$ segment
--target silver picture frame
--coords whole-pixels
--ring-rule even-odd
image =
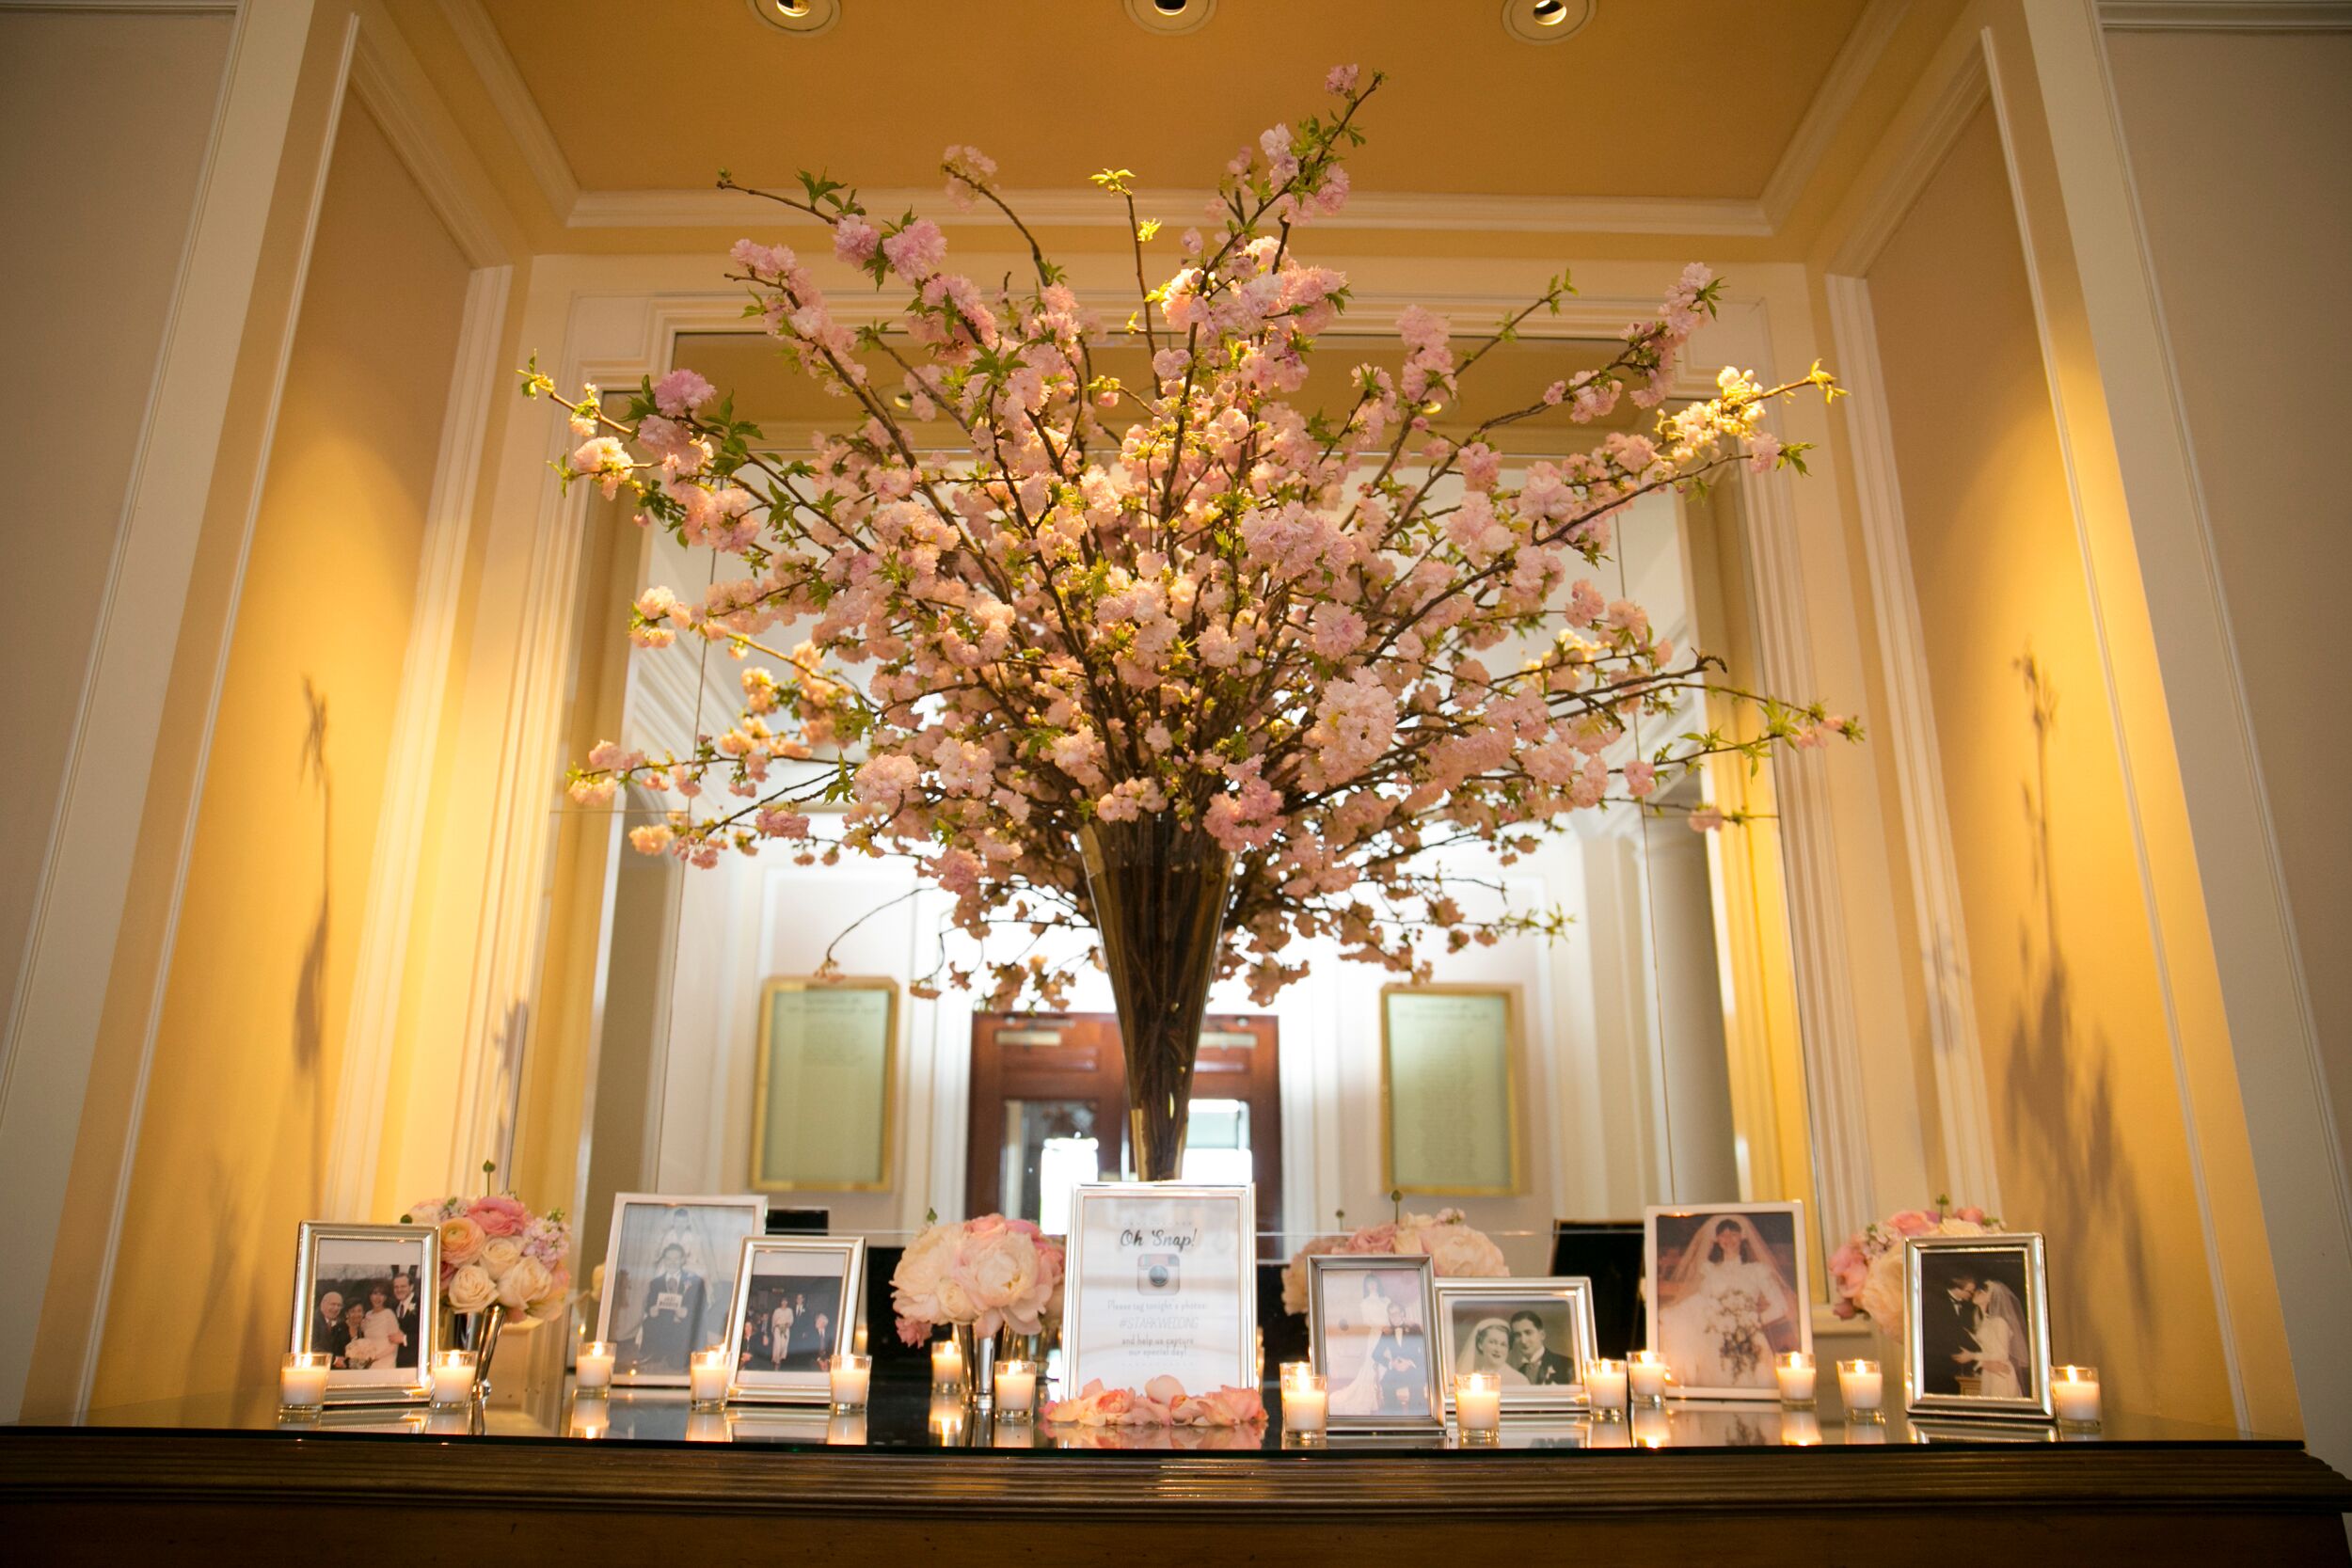
[[[1327,1381],[1328,1431],[1335,1435],[1350,1433],[1444,1433],[1451,1379],[1438,1372],[1440,1327],[1433,1260],[1425,1255],[1315,1255],[1309,1258],[1309,1316],[1311,1365]],[[1417,1308],[1424,1393],[1421,1409],[1390,1406],[1376,1398],[1382,1378],[1373,1347],[1343,1366],[1334,1355],[1334,1339],[1372,1326],[1359,1316],[1351,1327],[1332,1299],[1333,1292],[1353,1291],[1358,1310],[1371,1293],[1364,1279],[1369,1275],[1387,1276],[1382,1291],[1394,1329],[1415,1327],[1407,1302],[1387,1295],[1391,1288]],[[1370,1410],[1354,1391],[1364,1387],[1368,1376],[1375,1398]],[[1409,1338],[1403,1339],[1409,1374]]]
[[[1587,1412],[1590,1401],[1582,1384],[1583,1367],[1597,1356],[1591,1279],[1582,1275],[1490,1278],[1437,1278],[1434,1283],[1438,1324],[1445,1357],[1439,1372],[1447,1415],[1454,1414],[1454,1374],[1464,1370],[1456,1332],[1456,1311],[1501,1319],[1516,1353],[1519,1325],[1512,1314],[1531,1310],[1529,1304],[1539,1303],[1567,1315],[1570,1343],[1564,1350],[1545,1342],[1545,1353],[1565,1358],[1569,1380],[1565,1384],[1505,1385],[1501,1390],[1502,1409],[1513,1412],[1566,1414]]]
[[[624,1338],[619,1314],[633,1273],[622,1252],[629,1240],[628,1223],[632,1210],[718,1211],[734,1214],[741,1225],[723,1237],[724,1258],[730,1267],[739,1264],[741,1242],[765,1232],[768,1198],[760,1194],[687,1195],[623,1193],[615,1195],[608,1239],[603,1285],[597,1304],[596,1338],[618,1346]],[[676,1371],[643,1370],[632,1356],[616,1352],[612,1382],[615,1387],[687,1387],[691,1384],[687,1362],[694,1352],[725,1343],[726,1311],[735,1291],[730,1280],[723,1291],[710,1291],[706,1279],[701,1313],[686,1336],[699,1342],[686,1344]]]
[[[1073,1393],[1099,1377],[1109,1387],[1141,1387],[1152,1375],[1174,1375],[1189,1393],[1206,1393],[1218,1386],[1256,1387],[1259,1382],[1256,1322],[1257,1247],[1255,1184],[1080,1183],[1073,1191],[1066,1250],[1062,1387]],[[1186,1293],[1199,1270],[1187,1270],[1182,1260],[1196,1250],[1231,1259],[1231,1288],[1201,1292],[1200,1328],[1216,1327],[1214,1337],[1164,1353],[1166,1365],[1150,1365],[1128,1342],[1121,1320],[1134,1317],[1139,1293],[1168,1287],[1146,1285],[1153,1259],[1178,1259],[1174,1295]],[[1171,1219],[1189,1207],[1194,1224],[1167,1234]],[[1164,1340],[1170,1335],[1163,1326],[1150,1337]]]
[[[330,1405],[392,1405],[426,1403],[431,1398],[430,1365],[437,1350],[440,1310],[439,1230],[433,1226],[349,1224],[306,1221],[299,1226],[290,1346],[292,1353],[330,1353],[319,1307],[327,1274],[346,1270],[362,1255],[370,1267],[416,1270],[417,1326],[413,1365],[407,1366],[330,1369],[324,1401]]]
[[[864,1237],[764,1236],[747,1237],[742,1243],[725,1341],[730,1375],[729,1400],[739,1402],[785,1404],[830,1404],[830,1376],[823,1362],[852,1348],[863,1302],[866,1241]],[[746,1358],[755,1349],[756,1333],[750,1310],[755,1290],[756,1266],[762,1259],[830,1259],[837,1267],[841,1288],[837,1307],[819,1351],[819,1364],[813,1369],[746,1368]]]
[[[2050,1336],[2044,1240],[2039,1232],[1999,1232],[1972,1236],[1910,1237],[1905,1247],[1905,1310],[1903,1357],[1907,1411],[1945,1418],[2042,1421],[2053,1419]],[[2010,1364],[2022,1370],[2026,1386],[2011,1396],[1968,1391],[1965,1374],[1954,1374],[1957,1392],[1941,1387],[1947,1377],[1939,1364],[1931,1377],[1930,1315],[1951,1299],[1951,1287],[1965,1281],[1971,1269],[1982,1293],[1994,1299],[1987,1309],[2004,1320],[2022,1319],[2022,1330],[2012,1323],[2007,1332],[2013,1344]],[[1999,1301],[2001,1291],[2018,1296],[2013,1304]]]
[[[1730,1384],[1708,1375],[1670,1342],[1682,1337],[1668,1332],[1661,1319],[1678,1306],[1681,1298],[1671,1300],[1661,1272],[1661,1222],[1697,1221],[1692,1237],[1734,1220],[1755,1231],[1768,1248],[1777,1242],[1788,1247],[1788,1277],[1778,1279],[1790,1299],[1777,1304],[1778,1311],[1763,1313],[1762,1331],[1785,1321],[1792,1332],[1770,1338],[1776,1354],[1788,1350],[1812,1354],[1811,1298],[1804,1204],[1798,1201],[1652,1206],[1645,1211],[1644,1257],[1645,1344],[1665,1358],[1673,1378],[1672,1397],[1708,1401],[1777,1402],[1779,1395],[1771,1355],[1762,1355],[1752,1382]],[[1755,1222],[1760,1217],[1786,1223],[1786,1238],[1768,1237]],[[1678,1259],[1691,1243],[1682,1242],[1676,1249]],[[1774,1275],[1779,1275],[1778,1259],[1773,1259]]]

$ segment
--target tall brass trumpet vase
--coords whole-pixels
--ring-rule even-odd
[[[1131,1144],[1136,1174],[1143,1180],[1171,1180],[1181,1174],[1193,1075],[1209,990],[1215,975],[1231,884],[1232,857],[1205,833],[1161,814],[1123,822],[1094,821],[1079,833],[1090,903],[1120,1018],[1127,1082]]]

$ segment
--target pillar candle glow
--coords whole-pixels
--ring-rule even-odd
[[[951,1338],[933,1341],[930,1347],[931,1368],[931,1380],[934,1385],[961,1385],[964,1375],[964,1369],[960,1349],[955,1340]]]
[[[596,1393],[608,1390],[611,1385],[616,1357],[616,1347],[609,1341],[592,1340],[582,1344],[578,1354],[576,1369],[576,1387],[582,1393]]]
[[[1812,1355],[1803,1352],[1789,1352],[1775,1356],[1774,1371],[1782,1404],[1792,1407],[1808,1407],[1814,1403],[1816,1395],[1817,1370]]]
[[[1654,1405],[1661,1402],[1665,1396],[1668,1380],[1668,1370],[1661,1356],[1655,1350],[1633,1351],[1627,1359],[1627,1372],[1629,1394],[1634,1401]]]
[[[475,1359],[472,1351],[452,1350],[436,1354],[430,1370],[433,1404],[448,1406],[469,1402],[473,1393]]]
[[[1009,1359],[995,1363],[993,1377],[996,1411],[1000,1416],[1025,1418],[1034,1412],[1036,1402],[1038,1370],[1034,1363],[1021,1359]]]
[[[1612,1416],[1624,1410],[1628,1402],[1628,1370],[1625,1361],[1611,1358],[1587,1361],[1584,1370],[1584,1383],[1593,1411],[1606,1416]]]
[[[1491,1442],[1498,1436],[1501,1421],[1501,1389],[1499,1374],[1491,1372],[1467,1372],[1456,1376],[1454,1396],[1458,1427],[1465,1442]]]
[[[832,1357],[828,1365],[828,1382],[834,1411],[844,1414],[863,1410],[868,1402],[871,1370],[871,1357],[863,1354],[842,1354]]]
[[[2072,1426],[2085,1427],[2098,1425],[2102,1419],[2101,1387],[2097,1369],[2079,1366],[2062,1366],[2053,1370],[2051,1386],[2055,1414],[2059,1422]]]
[[[1282,1420],[1286,1434],[1295,1434],[1303,1441],[1319,1441],[1327,1429],[1327,1386],[1325,1378],[1314,1372],[1309,1363],[1289,1363],[1281,1369]]]
[[[1836,1366],[1841,1402],[1848,1412],[1853,1414],[1876,1413],[1883,1407],[1883,1381],[1880,1364],[1874,1360],[1864,1358],[1837,1361]]]
[[[324,1353],[294,1353],[286,1355],[281,1366],[280,1382],[281,1407],[289,1410],[310,1411],[323,1407],[331,1357]]]
[[[697,1409],[713,1409],[723,1405],[727,1397],[730,1370],[724,1348],[713,1347],[692,1354],[689,1369],[691,1402]]]

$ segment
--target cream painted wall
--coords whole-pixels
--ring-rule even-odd
[[[0,516],[0,545],[11,584],[39,592],[42,635],[10,640],[0,657],[0,733],[9,737],[12,800],[0,816],[0,1022],[13,1010],[20,972],[119,533],[206,153],[233,21],[227,13],[0,11],[0,330],[12,380],[47,410],[28,449],[45,472],[74,476],[69,484],[22,486]]]
[[[357,103],[346,105],[333,155],[217,710],[197,833],[152,1063],[93,1404],[260,1382],[281,1347],[295,1223],[319,1212],[350,990],[402,662],[417,595],[421,546],[469,269],[374,120]]]
[[[2352,576],[2352,496],[2337,454],[2352,405],[2340,369],[2352,355],[2352,34],[2111,33],[2106,47],[2217,565],[2261,768],[2265,809],[2290,899],[2312,1024],[2321,1047],[2337,1137],[2352,1127],[2352,840],[2341,809],[2345,779],[2352,776],[2352,735],[2342,722],[2341,672],[2352,664],[2352,626],[2340,603]]]
[[[2167,1026],[2102,661],[1997,130],[1990,107],[1979,108],[1868,273],[1963,910],[2006,1219],[2051,1235],[2054,1339],[2064,1358],[2096,1362],[2150,1412],[2227,1423],[2233,1416],[2176,1082],[2165,1045]]]

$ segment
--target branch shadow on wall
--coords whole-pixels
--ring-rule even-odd
[[[2138,1182],[2118,1130],[2114,1092],[2116,1051],[2096,1019],[2081,1019],[2072,963],[2060,942],[2052,849],[2060,827],[2052,784],[2051,747],[2058,714],[2058,694],[2029,646],[2015,663],[2027,695],[2036,752],[2035,775],[2021,784],[2022,806],[2029,832],[2035,905],[2019,921],[2020,961],[2026,985],[2011,1033],[2006,1111],[2023,1165],[2042,1176],[2043,1212],[2006,1217],[2062,1239],[2111,1233],[2119,1240],[2123,1277],[2102,1288],[2120,1286],[2135,1300],[2149,1301],[2154,1283],[2140,1226]],[[2052,1253],[2053,1271],[2080,1289],[2090,1259],[2080,1242]],[[2054,1279],[2054,1304],[2070,1299]]]

